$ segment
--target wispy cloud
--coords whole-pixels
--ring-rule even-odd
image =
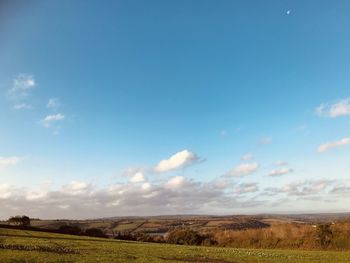
[[[27,74],[22,74],[24,73],[20,74],[13,80],[13,86],[11,90],[10,88],[10,92],[24,92],[29,90],[35,87],[36,86],[36,82],[33,75]]]
[[[266,188],[265,190],[267,193],[276,194],[286,194],[290,196],[303,196],[316,195],[322,193],[326,193],[327,189],[329,189],[335,182],[334,180],[330,180],[322,179],[320,180],[309,180],[297,181],[291,182],[279,188],[273,187]]]
[[[278,160],[280,161],[276,161],[275,164],[275,165],[280,166],[284,166],[289,164],[285,161]]]
[[[331,149],[341,147],[350,144],[350,137],[346,137],[346,138],[341,139],[337,141],[325,143],[320,145],[317,150],[319,153],[323,153],[329,151]]]
[[[48,115],[40,121],[43,126],[47,128],[50,127],[51,127],[52,124],[59,121],[63,121],[65,118],[65,116],[63,114],[59,113],[58,114],[50,115]]]
[[[29,104],[23,103],[19,104],[15,104],[13,107],[13,109],[17,110],[21,110],[28,109],[28,110],[33,109],[33,106]]]
[[[254,158],[252,154],[248,153],[244,155],[240,158],[245,161],[249,161],[253,159]]]
[[[288,174],[293,172],[294,170],[291,168],[281,168],[279,169],[274,169],[270,171],[268,175],[273,177],[276,176],[280,176]]]
[[[49,100],[46,106],[46,107],[51,110],[56,111],[58,110],[60,106],[60,102],[59,98],[53,98],[49,99]]]
[[[11,88],[7,91],[7,98],[15,103],[16,104],[12,107],[16,110],[32,109],[33,108],[31,104],[26,102],[31,91],[37,85],[34,76],[29,74],[22,74],[24,73],[17,75],[13,80],[13,84]]]
[[[166,172],[189,166],[190,165],[198,161],[199,161],[199,157],[194,153],[187,150],[183,150],[183,151],[178,152],[167,159],[161,161],[154,167],[154,171],[155,171],[159,173]]]
[[[257,192],[259,190],[258,183],[244,183],[242,184],[241,184],[233,190],[237,194],[244,194],[248,193]]]
[[[0,155],[0,170],[6,168],[6,167],[15,165],[19,163],[21,159],[21,158],[15,156],[9,157],[1,157]]]
[[[350,98],[346,98],[346,99],[339,100],[333,103],[323,103],[317,107],[315,111],[317,115],[324,117],[328,117],[333,118],[337,117],[342,116],[350,115]]]
[[[238,177],[243,176],[247,176],[252,174],[258,170],[259,166],[259,164],[255,162],[251,162],[253,163],[244,163],[239,165],[235,167],[225,175],[229,176]]]

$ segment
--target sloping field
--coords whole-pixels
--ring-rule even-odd
[[[263,263],[267,262],[278,263],[282,262],[297,263],[333,262],[340,263],[350,262],[350,252],[293,251],[289,250],[261,250],[206,247],[182,246],[162,244],[131,242],[66,235],[41,232],[33,232],[24,230],[0,229],[0,262],[101,262],[192,262],[219,263]]]

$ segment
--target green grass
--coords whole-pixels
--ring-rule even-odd
[[[350,262],[350,252],[338,252],[282,250],[270,250],[242,249],[207,247],[183,246],[150,243],[130,242],[66,235],[21,230],[3,229],[0,228],[0,262],[101,262],[169,262],[167,263],[180,262],[233,263],[278,263],[282,262],[293,263],[297,263],[336,262],[334,263]]]

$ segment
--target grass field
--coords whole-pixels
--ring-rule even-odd
[[[5,229],[0,229],[0,262],[101,262],[179,262],[234,263],[252,263],[257,262],[262,263],[269,262],[278,263],[282,262],[297,263],[334,262],[339,263],[344,262],[350,262],[350,252],[299,251],[293,250],[264,250],[206,247],[184,246],[150,243],[131,242],[66,235],[41,232],[35,232],[23,230]]]

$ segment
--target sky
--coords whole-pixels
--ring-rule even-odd
[[[0,219],[22,214],[44,218],[91,218],[134,215],[298,213],[349,212],[350,184],[350,1],[317,0],[215,1],[200,0],[138,1],[79,1],[3,0],[0,4]]]

